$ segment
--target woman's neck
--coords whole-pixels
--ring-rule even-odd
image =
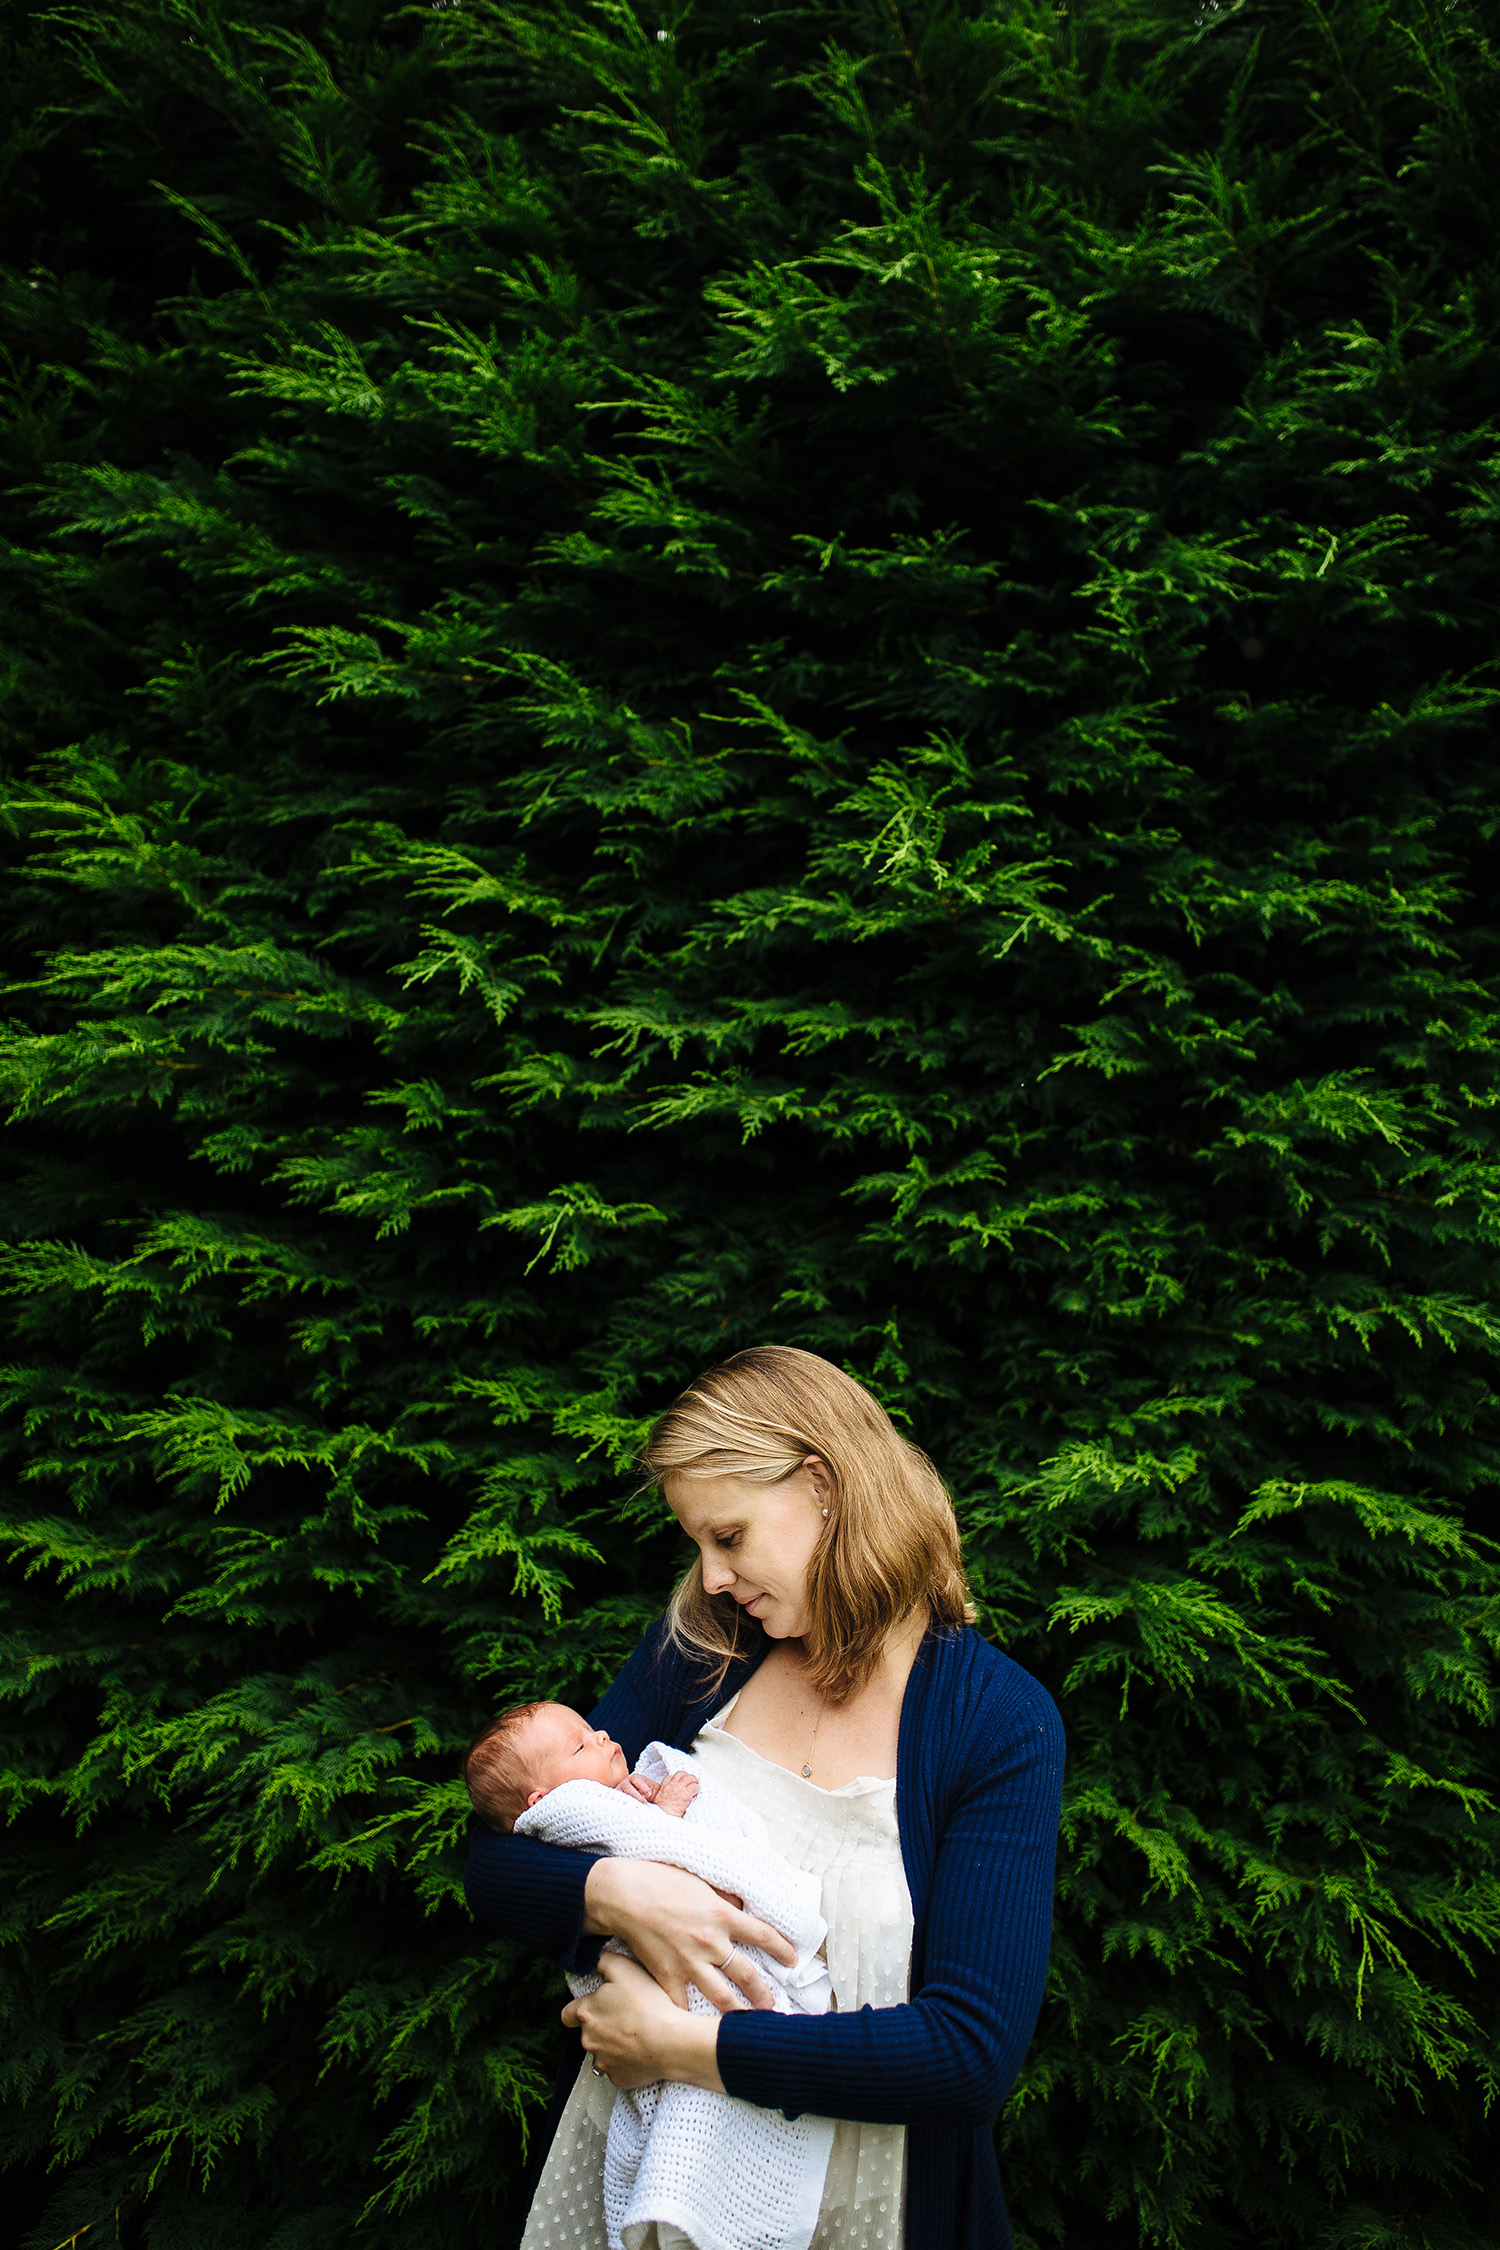
[[[904,1621],[887,1639],[873,1669],[855,1692],[837,1703],[813,1685],[811,1661],[802,1641],[779,1642],[741,1689],[724,1729],[772,1762],[803,1775],[824,1789],[836,1789],[857,1778],[889,1778],[895,1775],[904,1690],[927,1624],[925,1613]]]
[[[898,1692],[903,1688],[930,1622],[928,1609],[924,1604],[893,1628],[858,1688],[844,1698],[824,1697],[828,1703],[854,1701],[871,1689],[877,1694],[894,1686]],[[815,1660],[805,1639],[783,1644],[795,1661],[809,1672]]]

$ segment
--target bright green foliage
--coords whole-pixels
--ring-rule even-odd
[[[1497,1444],[1496,646],[1500,644],[1500,20],[1484,0],[792,0],[617,1],[123,0],[43,14],[11,0],[5,80],[8,949],[5,1453],[6,2145],[51,2198],[28,2239],[185,2250],[489,2250],[513,2220],[522,2124],[551,2072],[556,1976],[466,1922],[455,1749],[519,1688],[589,1696],[657,1607],[680,1553],[629,1470],[642,1423],[692,1371],[754,1338],[809,1345],[869,1380],[952,1478],[987,1628],[1056,1690],[1072,1746],[1051,1999],[1001,2132],[1019,2242],[1075,2250],[1475,2250],[1494,2241],[1499,1909],[1493,1671],[1500,1576],[1482,1533]]]

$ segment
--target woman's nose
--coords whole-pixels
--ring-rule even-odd
[[[723,1592],[734,1584],[735,1572],[722,1564],[705,1559],[702,1565],[702,1574],[705,1590],[711,1594]]]

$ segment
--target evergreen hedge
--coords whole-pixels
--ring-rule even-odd
[[[555,1974],[466,1920],[455,1749],[503,1696],[593,1693],[657,1609],[681,1555],[629,1467],[643,1423],[693,1371],[755,1338],[801,1343],[869,1381],[952,1479],[986,1628],[1058,1694],[1072,1745],[1050,1996],[1001,2138],[1019,2245],[1471,2250],[1492,2242],[1500,2005],[1494,1675],[1500,1576],[1482,1525],[1496,1470],[1496,809],[1500,25],[1488,0],[659,0],[460,0],[126,0],[45,10],[6,0],[5,139],[6,1140],[4,2137],[32,2250],[117,2240],[158,2250],[457,2250],[504,2241],[555,2040]]]

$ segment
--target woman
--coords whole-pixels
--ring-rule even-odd
[[[586,1857],[521,1838],[475,1833],[465,1881],[472,1912],[491,1927],[607,1980],[562,2015],[581,2031],[585,2060],[565,2069],[566,2100],[531,2210],[525,2250],[604,2250],[601,2155],[614,2090],[666,2079],[724,2091],[755,2104],[838,2119],[813,2250],[997,2250],[1010,2242],[990,2130],[1030,2040],[1046,1971],[1063,1750],[1060,1720],[1043,1688],[971,1630],[953,1510],[937,1474],[864,1389],[829,1363],[797,1349],[762,1347],[742,1352],[696,1381],[653,1428],[644,1463],[699,1553],[670,1604],[592,1716],[635,1759],[651,1738],[690,1748],[768,1821],[778,1851],[821,1876],[836,2010],[822,2017],[777,2015],[743,1945],[789,1957],[784,1940],[694,1877],[665,1865]],[[689,1982],[716,2003],[717,2018],[686,2012]],[[626,1943],[635,1960],[598,1952],[609,1934]]]

